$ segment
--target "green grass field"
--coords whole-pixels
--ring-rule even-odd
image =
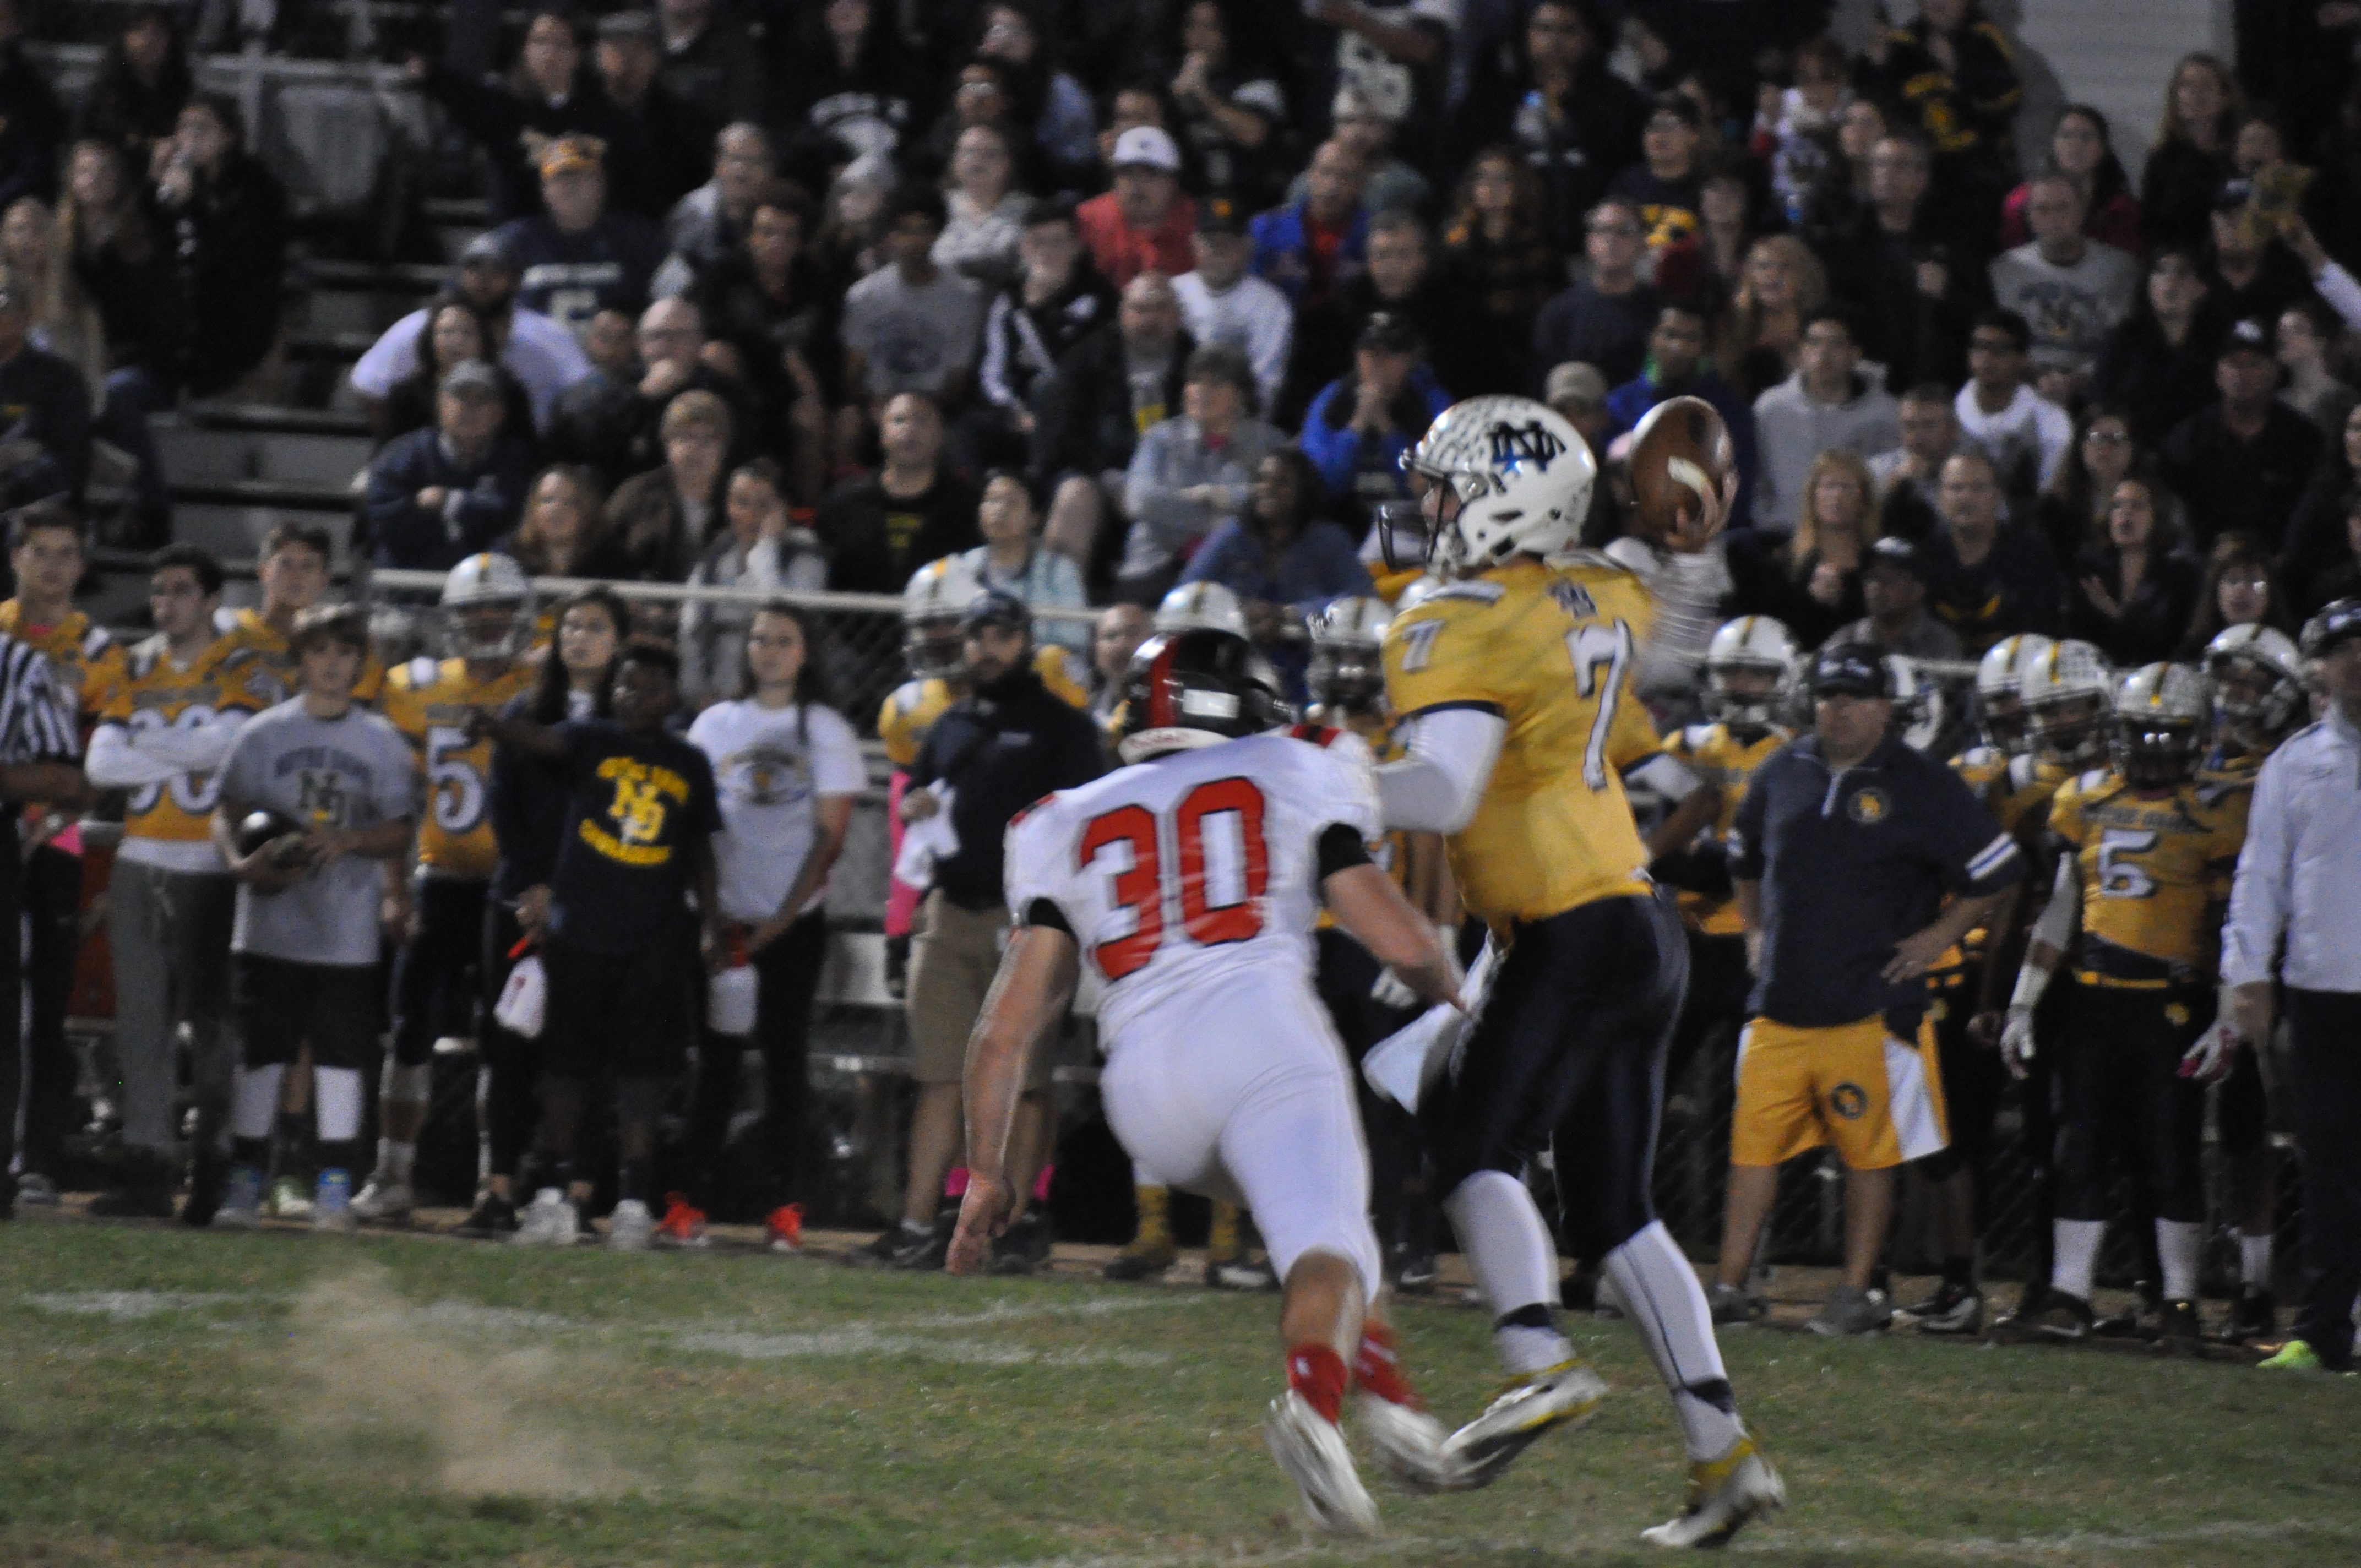
[[[1591,1428],[1543,1442],[1490,1491],[1436,1498],[1384,1495],[1386,1538],[1343,1550],[1306,1536],[1256,1425],[1277,1380],[1274,1299],[1060,1279],[976,1281],[862,1274],[816,1257],[529,1253],[427,1238],[205,1234],[41,1218],[0,1232],[0,1563],[16,1564],[836,1564],[909,1563],[1150,1565],[1354,1562],[1488,1565],[1652,1561],[1635,1532],[1674,1512],[1683,1480],[1670,1413],[1628,1329],[1585,1320],[1573,1326],[1618,1392]],[[1789,1481],[1792,1508],[1738,1544],[1748,1559],[1777,1563],[2312,1564],[2361,1561],[2361,1489],[2354,1472],[2361,1384],[2272,1378],[2242,1365],[1888,1339],[1839,1343],[1756,1328],[1724,1339],[1739,1395]],[[1400,1312],[1411,1363],[1441,1415],[1464,1420],[1492,1389],[1482,1316],[1459,1305],[1410,1303]]]

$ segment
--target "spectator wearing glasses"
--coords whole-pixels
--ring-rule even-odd
[[[1126,130],[1115,138],[1112,154],[1113,189],[1081,204],[1075,213],[1078,229],[1100,272],[1120,290],[1144,272],[1156,271],[1171,278],[1194,266],[1191,238],[1196,218],[1194,203],[1180,190],[1180,153],[1170,135],[1158,126],[1143,125]]]
[[[2268,548],[2256,535],[2234,531],[2216,541],[2207,556],[2203,580],[2196,597],[2196,612],[2179,651],[2183,660],[2195,660],[2221,631],[2235,626],[2262,625],[2292,636],[2296,629],[2292,610],[2282,589]]]
[[[2070,407],[2088,387],[2093,367],[2109,334],[2128,315],[2139,285],[2139,265],[2130,254],[2087,237],[2087,202],[2074,181],[2064,174],[2048,174],[2032,181],[2025,209],[2033,238],[1993,259],[1989,271],[1995,303],[2036,323],[2032,358],[2041,393],[2054,402]]]
[[[1642,277],[1639,267],[1645,255],[1645,236],[1637,208],[1626,202],[1609,200],[1592,207],[1585,222],[1583,249],[1587,265],[1576,281],[1545,303],[1534,324],[1529,375],[1537,386],[1555,366],[1573,360],[1594,365],[1607,377],[1611,387],[1639,375],[1661,303],[1657,291]]]

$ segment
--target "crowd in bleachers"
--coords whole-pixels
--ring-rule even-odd
[[[1591,444],[1604,469],[1584,538],[1645,578],[1660,610],[1638,678],[1662,729],[1698,718],[1710,639],[1733,616],[1775,618],[1801,653],[1835,638],[1956,666],[2019,634],[2084,640],[2116,666],[2198,658],[2228,628],[2296,626],[2361,583],[2360,282],[2361,95],[2350,68],[2361,8],[2327,6],[2305,45],[2256,33],[2235,62],[2191,53],[2173,70],[2136,181],[2102,112],[2074,104],[2024,146],[2014,48],[1976,0],[1918,0],[1850,49],[1830,37],[1830,5],[1705,5],[1680,0],[664,0],[656,9],[536,9],[491,73],[428,39],[400,62],[447,135],[467,144],[489,219],[430,302],[386,328],[348,378],[375,433],[355,541],[379,567],[440,570],[493,551],[544,576],[897,595],[942,557],[1037,610],[1108,609],[1095,667],[1104,685],[1172,589],[1216,584],[1301,694],[1307,621],[1334,599],[1402,591],[1378,543],[1378,512],[1411,494],[1401,455],[1452,401],[1501,392],[1543,400]],[[123,6],[93,82],[68,105],[24,53],[15,0],[0,4],[0,504],[85,492],[98,449],[127,495],[120,542],[162,543],[172,518],[149,422],[182,400],[256,396],[279,337],[288,193],[250,148],[236,101],[195,90],[186,6]],[[1633,533],[1619,461],[1648,411],[1679,394],[1705,399],[1730,429],[1741,480],[1730,529],[1703,554],[1670,555]],[[745,624],[694,612],[676,622],[692,696],[734,690]],[[1958,711],[1928,741],[1954,748],[1969,732]]]

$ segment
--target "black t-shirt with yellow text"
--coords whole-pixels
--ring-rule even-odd
[[[558,727],[569,751],[559,767],[568,795],[567,822],[551,883],[550,934],[568,946],[602,953],[631,954],[679,938],[687,916],[691,836],[721,832],[717,789],[708,761],[700,750],[667,733],[637,737],[610,720],[568,722]]]

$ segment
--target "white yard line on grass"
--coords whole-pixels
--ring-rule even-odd
[[[1728,1549],[1736,1553],[1889,1563],[1900,1559],[1940,1558],[1971,1563],[2115,1559],[2130,1554],[2210,1544],[2264,1544],[2310,1537],[2324,1542],[2361,1542],[2361,1534],[2335,1526],[2293,1520],[2271,1523],[2235,1521],[2134,1533],[2079,1531],[2010,1539],[1972,1538],[1953,1540],[1859,1536],[1817,1538],[1775,1528],[1747,1531]],[[1310,1538],[1286,1547],[1259,1548],[1237,1543],[1227,1548],[1056,1556],[1000,1568],[1267,1568],[1312,1559],[1377,1562],[1413,1554],[1427,1557],[1452,1552],[1578,1563],[1597,1553],[1631,1552],[1641,1548],[1636,1534],[1561,1538],[1553,1541],[1512,1541],[1479,1536],[1392,1536],[1360,1541]]]
[[[673,1348],[710,1353],[752,1361],[913,1355],[961,1364],[986,1365],[1118,1366],[1147,1369],[1168,1365],[1172,1358],[1166,1353],[1121,1350],[1050,1350],[1008,1342],[884,1332],[875,1327],[859,1324],[810,1332],[770,1333],[707,1331],[670,1334]]]
[[[20,1298],[24,1304],[41,1311],[68,1316],[100,1317],[118,1324],[137,1322],[170,1313],[205,1310],[261,1301],[285,1302],[290,1297],[258,1293],[200,1292],[133,1289],[129,1290],[59,1291],[28,1293]]]

